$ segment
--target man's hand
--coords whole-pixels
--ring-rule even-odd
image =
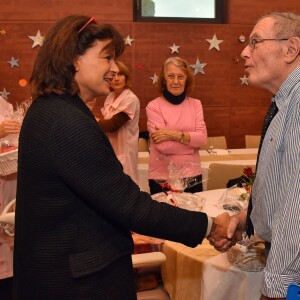
[[[227,250],[231,243],[232,242],[228,240],[227,235],[228,228],[230,220],[230,215],[227,213],[223,213],[218,216],[214,218],[213,217],[213,222],[212,226],[211,231],[207,238],[209,240],[210,244],[214,246],[217,250],[223,252]]]
[[[227,220],[222,220],[224,214],[218,216],[217,218],[221,217],[219,220],[225,224],[223,225],[227,224],[227,226],[226,235],[222,237],[217,237],[213,234],[208,234],[210,235],[206,238],[209,240],[210,244],[214,246],[216,250],[223,252],[227,251],[230,248],[235,245],[237,241],[241,240],[243,237],[243,233],[245,229],[245,224],[247,212],[247,210],[245,210],[231,217],[227,223],[226,224]],[[214,224],[213,223],[212,230],[213,231]]]
[[[227,238],[232,241],[232,246],[236,244],[237,241],[242,240],[243,236],[243,232],[245,231],[246,224],[247,208],[239,213],[231,217],[230,220],[227,232]]]

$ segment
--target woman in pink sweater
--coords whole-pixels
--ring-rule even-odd
[[[158,86],[161,96],[149,102],[146,108],[147,118],[148,118],[147,125],[150,136],[150,154],[148,179],[151,194],[157,193],[162,191],[162,186],[157,182],[167,180],[173,189],[177,189],[172,183],[174,170],[179,173],[179,177],[195,184],[191,187],[185,189],[185,192],[197,192],[202,191],[202,180],[200,160],[198,149],[206,143],[207,137],[206,125],[204,119],[202,106],[200,100],[189,97],[186,95],[191,92],[193,85],[194,77],[186,61],[178,57],[170,57],[165,61],[158,79]]]

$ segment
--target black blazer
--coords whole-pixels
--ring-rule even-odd
[[[19,161],[17,193],[14,268],[16,295],[15,299],[33,300],[58,299],[74,299],[74,279],[89,276],[96,272],[103,271],[119,258],[130,255],[133,251],[133,246],[130,230],[143,234],[176,241],[192,246],[202,242],[207,228],[207,214],[187,211],[154,201],[148,194],[140,191],[138,186],[125,174],[108,140],[88,108],[78,96],[52,94],[34,101],[25,117],[20,135],[19,146]]]

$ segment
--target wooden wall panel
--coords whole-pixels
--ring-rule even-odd
[[[299,13],[300,9],[300,0],[290,0],[286,1],[280,0],[274,0],[270,1],[270,0],[265,1],[255,0],[250,1],[232,0],[228,0],[228,11],[227,22],[231,24],[255,24],[260,17],[268,12],[279,11],[288,11],[292,12]]]
[[[230,134],[228,139],[227,137],[227,141],[231,148],[238,148],[245,147],[245,134],[256,135],[260,135],[263,122],[265,115],[269,105],[265,107],[231,107],[229,112],[230,116]]]
[[[87,1],[83,0],[72,1],[68,0],[49,0],[45,1],[39,0],[18,0],[10,1],[2,0],[0,6],[0,21],[3,20],[12,22],[19,21],[26,21],[30,22],[35,21],[54,21],[67,15],[78,14],[90,15],[104,22],[133,22],[133,9],[132,0],[112,0],[108,1],[100,0],[91,0]]]
[[[44,36],[50,27],[57,19],[66,15],[78,13],[92,15],[100,21],[111,23],[117,27],[124,36],[130,35],[134,40],[131,46],[127,45],[122,58],[129,68],[132,78],[133,90],[141,101],[140,130],[146,130],[146,119],[145,108],[148,102],[159,95],[157,89],[150,78],[154,73],[158,74],[165,59],[172,55],[178,55],[186,59],[189,64],[195,64],[197,56],[201,63],[208,63],[204,68],[205,74],[196,74],[195,79],[195,87],[190,96],[200,99],[203,105],[209,136],[225,135],[229,147],[244,147],[244,134],[260,134],[263,118],[270,101],[270,93],[251,86],[241,85],[240,78],[244,76],[244,61],[238,57],[246,44],[239,41],[238,37],[242,34],[248,37],[257,18],[267,11],[279,10],[300,11],[300,0],[291,0],[283,2],[279,0],[269,1],[252,1],[228,0],[228,24],[149,23],[133,23],[133,0],[112,0],[108,2],[103,0],[79,1],[75,2],[58,0],[48,0],[45,9],[38,0],[15,0],[13,1],[0,1],[0,29],[6,30],[6,36],[0,36],[0,93],[5,87],[10,94],[8,100],[14,104],[23,101],[29,97],[29,87],[19,87],[18,80],[24,78],[29,80],[34,60],[39,48],[31,48],[32,42],[27,35],[36,35],[38,28]],[[211,39],[214,33],[224,42],[220,44],[220,51],[213,49],[209,51],[209,44],[205,39]],[[11,69],[8,63],[12,56],[20,59],[20,67]],[[174,43],[180,46],[178,54],[172,54],[169,48]],[[96,108],[98,112],[104,101],[103,97],[98,99]],[[136,67],[139,62],[144,66],[141,70]]]

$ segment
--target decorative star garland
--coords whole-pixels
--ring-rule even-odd
[[[151,79],[153,84],[157,83],[158,77],[155,72],[152,78],[151,76],[150,79]]]
[[[241,85],[244,85],[242,84],[248,85],[248,79],[245,74],[241,79],[240,77],[241,82]]]
[[[195,74],[200,73],[205,74],[204,69],[204,67],[208,64],[206,63],[200,63],[199,59],[197,57],[196,62],[196,63],[192,65],[189,66],[194,69],[194,75],[197,75]]]
[[[44,41],[44,37],[41,35],[40,30],[38,30],[36,36],[28,36],[32,41],[33,39],[33,43],[32,48],[33,48],[39,45],[40,46],[42,46]]]
[[[137,69],[142,70],[143,66],[143,64],[141,63],[137,63],[136,66]]]
[[[6,99],[7,101],[8,98],[8,94],[9,96],[10,92],[7,92],[5,88],[4,88],[2,92],[0,92],[2,97]]]
[[[177,50],[181,47],[179,46],[178,46],[173,43],[173,46],[169,47],[171,50],[171,54],[175,53],[179,53],[179,50]]]
[[[126,38],[124,38],[125,45],[127,45],[132,46],[132,42],[135,40],[131,38],[130,37],[128,34]]]
[[[223,42],[223,40],[218,40],[216,36],[216,35],[215,33],[212,39],[206,39],[206,42],[207,40],[210,44],[209,49],[210,50],[214,48],[219,51],[220,51],[219,44]]]
[[[11,60],[7,62],[11,65],[11,68],[15,67],[19,67],[19,62],[18,64],[19,59],[15,59],[14,57],[11,57]]]

